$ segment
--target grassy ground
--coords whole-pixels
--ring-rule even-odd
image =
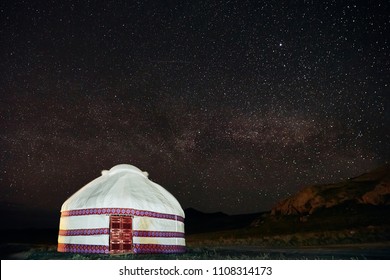
[[[251,260],[255,259],[268,260],[303,259],[390,259],[390,226],[369,226],[361,228],[354,228],[346,230],[318,231],[268,235],[259,232],[260,228],[251,228],[190,235],[186,235],[187,252],[183,254],[129,254],[121,255],[87,254],[59,253],[55,245],[35,244],[36,245],[18,243],[1,245],[1,259],[17,259],[54,260],[58,259],[77,260],[154,260],[158,259],[197,260]]]
[[[252,247],[248,248],[240,247],[187,247],[187,252],[183,254],[129,254],[117,255],[95,254],[84,254],[60,253],[56,251],[56,246],[50,246],[42,245],[31,247],[26,246],[24,250],[1,259],[49,260],[160,260],[251,260],[286,260],[293,259],[297,260],[318,259],[348,259],[352,260],[363,259],[370,259],[373,257],[366,256],[359,251],[344,250],[329,248],[325,252],[323,248],[312,247],[312,248],[278,249]],[[372,256],[376,259],[387,259],[386,255],[390,249],[385,249],[388,250]],[[381,246],[376,248],[383,248],[383,243]],[[386,248],[390,248],[390,244],[388,244]]]
[[[354,244],[390,242],[390,226],[368,226],[366,227],[345,229],[343,230],[330,230],[308,231],[274,234],[261,233],[259,228],[251,228],[235,230],[207,233],[191,235],[186,237],[186,241],[189,246],[229,246],[233,245],[240,246],[246,246],[250,245],[268,247],[282,247],[311,246],[336,245],[347,244]]]
[[[39,251],[35,250],[30,251],[27,259],[62,259],[85,260],[154,260],[158,259],[169,260],[195,260],[230,259],[270,259],[269,254],[258,253],[242,254],[221,251],[211,248],[192,248],[188,247],[186,253],[182,254],[134,254],[114,255],[92,254],[75,254],[59,253],[52,249]]]

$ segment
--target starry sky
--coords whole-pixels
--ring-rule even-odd
[[[161,0],[157,1],[56,1],[14,0],[1,2],[0,102],[0,195],[1,209],[16,213],[46,211],[58,215],[62,203],[77,190],[100,175],[100,171],[125,162],[150,173],[150,179],[162,185],[178,199],[183,208],[192,207],[205,212],[221,211],[231,214],[267,211],[278,201],[296,192],[304,185],[334,182],[361,174],[389,162],[389,112],[390,52],[389,45],[390,5],[388,1],[311,1],[307,0],[255,1],[246,0],[200,1]]]

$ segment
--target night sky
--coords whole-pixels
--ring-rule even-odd
[[[389,85],[390,81],[390,5],[388,1],[248,1],[243,0],[221,1],[87,1],[27,1],[8,0],[0,3],[0,70],[0,139],[1,153],[0,162],[1,210],[18,212],[49,211],[58,215],[62,204],[70,195],[101,174],[101,170],[123,163],[134,165],[150,174],[150,179],[162,185],[178,199],[183,208],[192,207],[205,212],[221,211],[231,214],[268,211],[276,202],[296,192],[304,185],[334,182],[358,175],[388,162],[390,149]]]

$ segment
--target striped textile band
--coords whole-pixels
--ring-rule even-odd
[[[133,253],[183,253],[187,250],[185,246],[170,245],[148,244],[134,244]],[[58,252],[83,253],[104,253],[109,254],[109,246],[101,245],[90,245],[74,244],[70,244],[58,243]]]
[[[134,237],[155,237],[176,238],[184,238],[185,236],[184,232],[179,232],[157,231],[134,230],[133,230],[132,233]],[[96,229],[83,229],[63,230],[59,230],[59,235],[64,236],[77,236],[102,235],[106,235],[110,232],[109,228],[98,228]]]
[[[58,235],[67,236],[92,235],[96,235],[109,234],[111,229],[107,228],[91,228],[89,229],[60,229]],[[164,231],[158,231],[138,230],[133,230],[132,232],[134,237],[171,237],[184,238],[184,232]]]
[[[148,244],[134,244],[134,248],[133,249],[134,253],[183,253],[187,250],[185,246],[171,245]]]
[[[133,232],[133,236],[136,237],[156,237],[175,238],[184,238],[185,236],[184,232],[175,232],[157,231],[148,231],[134,230]]]
[[[59,230],[59,235],[64,236],[71,236],[90,235],[100,235],[109,234],[109,228],[97,228],[95,229],[83,229],[65,230]]]
[[[143,216],[155,218],[175,220],[179,221],[184,222],[184,218],[177,215],[160,213],[149,211],[140,210],[129,208],[91,208],[89,209],[83,209],[64,211],[61,214],[62,217],[71,216],[97,215],[113,214],[114,215],[126,215]]]
[[[69,244],[59,243],[58,246],[58,252],[62,252],[79,253],[109,253],[109,246],[101,245],[93,245],[73,244]]]

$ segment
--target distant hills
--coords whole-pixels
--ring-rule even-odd
[[[271,214],[274,215],[310,215],[322,208],[330,208],[346,204],[379,205],[390,205],[390,165],[386,165],[367,173],[363,174],[357,177],[333,184],[308,186],[304,188],[296,194],[291,197],[281,201],[272,209]]]
[[[246,229],[254,229],[260,234],[279,234],[316,231],[321,230],[337,230],[367,227],[390,226],[390,165],[386,165],[372,171],[338,183],[331,184],[306,186],[294,195],[279,202],[269,212],[237,215],[228,215],[220,212],[214,213],[203,213],[191,208],[185,210],[186,216],[185,226],[187,234]]]

